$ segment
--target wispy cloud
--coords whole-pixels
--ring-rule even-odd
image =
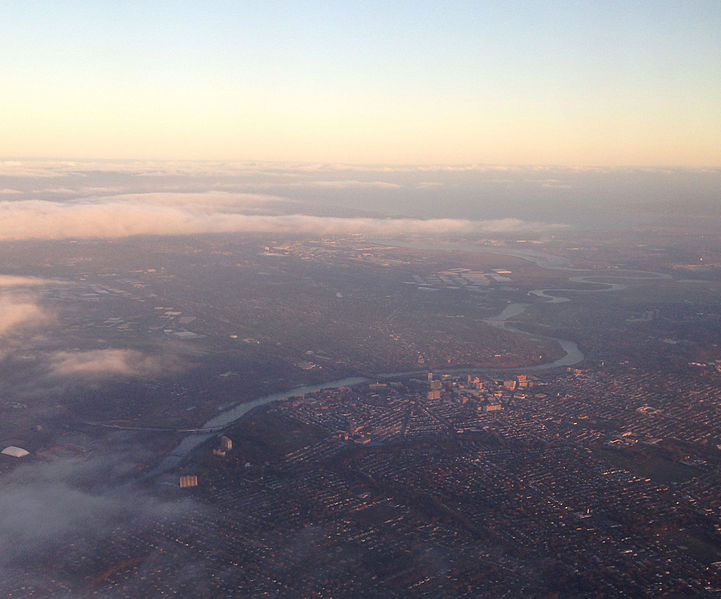
[[[21,177],[46,178],[52,178],[60,176],[81,168],[80,163],[69,161],[33,161],[5,160],[0,162],[0,176]]]
[[[0,274],[0,360],[4,359],[41,329],[54,321],[55,315],[41,304],[38,294],[32,288],[59,282],[37,277],[6,275]]]
[[[19,581],[18,572],[25,572],[23,584],[31,588],[36,584],[47,591],[50,576],[45,575],[51,570],[50,563],[57,561],[58,548],[68,548],[78,555],[92,555],[100,544],[110,537],[119,525],[131,532],[139,532],[150,527],[165,517],[181,517],[192,507],[189,500],[169,502],[158,499],[129,486],[112,487],[112,482],[124,477],[133,470],[136,448],[129,446],[123,457],[95,456],[89,461],[65,459],[24,464],[3,476],[3,491],[0,495],[0,575],[4,581],[0,588],[17,592],[18,588],[4,586],[11,580]],[[52,577],[59,580],[64,574],[56,572]],[[89,492],[88,488],[98,489],[101,485],[103,491]],[[10,579],[5,575],[10,572],[14,575]]]
[[[180,361],[178,357],[167,355],[149,355],[138,350],[120,349],[100,349],[94,350],[73,352],[63,351],[56,352],[51,356],[50,365],[51,374],[64,377],[72,377],[95,380],[118,377],[145,378],[175,371],[180,367]]]
[[[305,187],[327,189],[345,189],[358,188],[381,189],[399,189],[403,187],[399,184],[385,181],[372,180],[368,181],[356,180],[313,180],[296,182],[285,184],[289,187]],[[277,186],[281,184],[273,184]]]
[[[37,277],[8,275],[0,274],[0,288],[17,287],[28,287],[41,286],[53,283],[59,283],[59,281],[50,280]]]
[[[141,206],[179,207],[197,213],[208,213],[208,211],[243,212],[250,208],[271,206],[275,204],[293,202],[290,198],[274,195],[258,193],[234,193],[222,191],[190,192],[162,192],[136,193],[130,193],[105,197],[98,201],[99,205],[106,204],[134,205]]]
[[[26,295],[20,295],[13,293],[5,293],[0,296],[0,336],[4,336],[19,329],[28,328],[35,328],[44,325],[49,319],[49,315],[36,301],[33,297]]]
[[[544,179],[539,182],[541,187],[545,188],[558,189],[569,189],[573,187],[570,183],[554,178],[550,178],[548,179]]]

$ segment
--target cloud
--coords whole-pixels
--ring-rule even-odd
[[[309,180],[311,181],[296,182],[284,184],[289,187],[304,187],[328,189],[372,188],[379,189],[399,189],[403,187],[399,184],[385,181],[335,180]]]
[[[107,203],[126,205],[170,207],[179,207],[196,212],[202,212],[210,209],[234,212],[240,212],[250,207],[266,206],[278,203],[293,202],[288,198],[267,194],[245,193],[234,193],[222,191],[192,192],[160,192],[122,194],[103,198],[102,203]]]
[[[541,187],[555,189],[571,189],[572,185],[570,183],[554,178],[549,178],[539,181]]]
[[[5,275],[0,274],[0,288],[9,287],[26,287],[46,285],[50,283],[58,283],[58,281],[48,280],[50,279],[44,279],[37,277],[21,276]]]
[[[45,188],[37,190],[38,192],[59,195],[72,195],[77,194],[77,190],[73,188],[65,187],[48,187],[50,188]]]
[[[446,234],[501,233],[519,231],[534,231],[551,228],[557,228],[561,226],[529,222],[513,218],[482,220],[452,219],[442,218],[436,219],[398,218],[353,218],[312,216],[296,214],[270,217],[247,217],[245,224],[246,230],[261,232],[266,231],[286,233],[299,232],[321,234],[361,234],[381,236],[412,234]]]
[[[69,161],[28,161],[6,160],[0,162],[0,176],[44,178],[51,178],[61,176],[80,169],[80,163]]]
[[[212,194],[192,194],[199,197],[188,197],[183,194],[140,194],[124,200],[116,198],[100,202],[57,202],[34,200],[16,202],[0,201],[0,240],[91,238],[114,238],[138,235],[179,235],[244,232],[283,233],[395,235],[401,234],[489,233],[556,229],[561,226],[510,218],[487,220],[394,218],[349,218],[313,216],[301,214],[250,214],[238,212],[239,206],[233,203],[233,198],[240,198],[241,203],[248,200],[247,195],[218,193]],[[274,201],[275,196],[265,197],[252,196],[254,202]]]
[[[49,320],[49,315],[31,296],[4,293],[0,297],[0,335],[4,336],[14,331],[19,328],[26,328],[42,326]],[[3,278],[0,277],[0,284]]]
[[[41,328],[54,321],[54,314],[42,306],[35,295],[14,290],[8,292],[7,288],[22,287],[28,287],[45,284],[45,280],[32,277],[20,277],[5,275],[0,275],[0,361],[4,360],[21,346],[25,346],[38,332],[29,333],[31,330]]]
[[[309,163],[305,164],[287,164],[282,166],[285,170],[292,171],[318,172],[345,171],[395,173],[434,172],[469,172],[476,171],[480,172],[500,170],[506,170],[513,167],[490,165],[479,165],[475,164],[459,165],[385,165],[381,166],[377,165],[347,164],[341,163]]]
[[[51,375],[67,377],[76,377],[95,380],[100,379],[118,377],[145,378],[151,377],[174,371],[180,366],[178,358],[166,355],[152,356],[136,350],[118,349],[102,349],[73,352],[59,351],[52,354],[50,362]]]
[[[20,467],[10,474],[4,485],[3,492],[0,496],[0,554],[6,557],[33,552],[52,543],[60,543],[66,534],[79,535],[93,533],[96,526],[100,529],[106,522],[107,516],[115,513],[120,506],[113,500],[106,497],[90,495],[69,485],[69,477],[77,470],[71,462],[63,462]]]
[[[73,459],[59,459],[48,462],[33,462],[21,465],[3,476],[3,491],[0,495],[0,575],[4,584],[11,584],[5,590],[19,592],[11,585],[20,580],[30,588],[36,585],[41,590],[53,578],[62,578],[63,573],[52,573],[51,564],[58,561],[57,552],[62,550],[77,556],[92,556],[119,525],[129,533],[138,533],[165,518],[180,518],[193,507],[189,500],[171,502],[160,500],[128,485],[118,485],[118,481],[126,478],[138,465],[134,463],[133,448],[129,447],[129,452],[121,456],[95,456],[89,462]]]

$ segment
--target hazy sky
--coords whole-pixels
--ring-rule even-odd
[[[195,1],[64,1],[4,0],[0,5],[0,157],[20,157],[250,160],[430,164],[468,163],[600,165],[721,166],[721,1],[705,0],[484,2],[480,1],[289,2]]]

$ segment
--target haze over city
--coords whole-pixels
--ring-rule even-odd
[[[715,0],[454,2],[138,2],[11,0],[0,4],[0,563],[0,595],[11,597],[373,597],[688,598],[721,595],[721,23],[721,3]]]

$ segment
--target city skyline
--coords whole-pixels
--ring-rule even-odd
[[[358,164],[534,164],[626,166],[711,167],[721,166],[721,80],[718,76],[718,59],[721,54],[721,5],[715,2],[552,3],[524,2],[499,8],[488,3],[457,2],[441,6],[429,2],[382,4],[265,3],[254,7],[219,1],[203,4],[166,2],[142,3],[69,2],[60,8],[43,1],[31,3],[8,2],[0,10],[0,60],[6,81],[1,123],[0,157],[7,158],[309,161]]]

